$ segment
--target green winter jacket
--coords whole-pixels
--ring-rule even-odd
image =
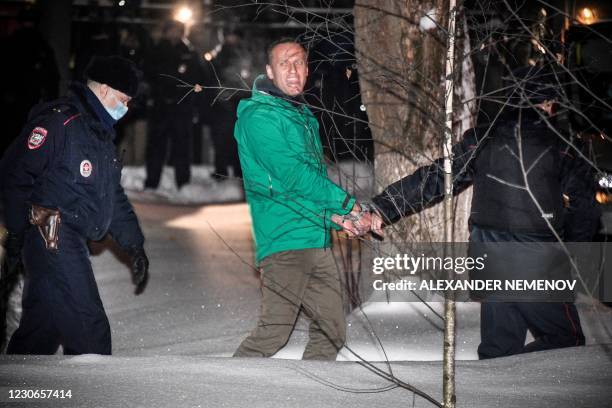
[[[237,141],[247,201],[250,207],[256,248],[256,259],[258,263],[268,255],[281,251],[314,248],[326,248],[330,246],[330,227],[338,227],[329,220],[332,214],[345,215],[353,206],[355,199],[328,179],[320,140],[317,120],[305,105],[296,104],[277,96],[281,92],[262,74],[255,81],[251,98],[243,100],[239,103],[234,134]]]

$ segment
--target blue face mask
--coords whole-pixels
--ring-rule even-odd
[[[113,119],[117,121],[123,117],[128,111],[128,107],[121,103],[113,92],[113,95],[117,103],[115,107],[113,108],[109,108],[105,106],[104,106],[106,110]]]

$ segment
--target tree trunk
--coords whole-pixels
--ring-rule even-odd
[[[444,225],[445,231],[444,236],[446,242],[451,242],[453,233],[453,206],[452,153],[452,133],[454,114],[454,108],[453,103],[454,99],[455,55],[456,29],[456,0],[449,0],[449,15],[446,58],[445,63],[445,120],[444,143],[444,212],[445,218]],[[456,317],[455,294],[453,290],[448,290],[445,295],[444,322],[445,323],[443,349],[443,404],[445,408],[455,408],[456,397],[455,392],[455,360],[456,332]],[[455,279],[454,271],[449,271],[447,279],[451,280]],[[455,256],[452,244],[449,253],[444,255]]]
[[[421,1],[417,0],[359,0],[354,7],[356,48],[362,99],[367,110],[375,146],[375,172],[378,191],[393,182],[413,172],[417,167],[431,163],[433,159],[441,157],[444,131],[444,76],[448,3],[442,0]],[[405,250],[408,242],[444,242],[444,209],[440,204],[396,224],[395,232],[390,235],[395,247],[386,250]],[[465,31],[460,23],[458,31],[464,38],[458,38],[457,72],[464,75],[457,75],[457,95],[455,104],[458,114],[454,125],[455,141],[458,133],[474,124],[473,106],[462,102],[473,95],[473,71],[469,58],[463,58]],[[455,199],[455,211],[453,241],[466,241],[471,192],[467,192]],[[423,31],[419,25],[421,18],[434,10],[437,29]]]

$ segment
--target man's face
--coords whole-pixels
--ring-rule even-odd
[[[271,61],[266,67],[268,77],[274,84],[278,88],[285,94],[289,96],[295,96],[303,92],[308,73],[307,58],[306,52],[299,44],[293,43],[282,43],[273,48],[271,54]]]
[[[102,104],[110,109],[115,109],[119,104],[123,105],[127,107],[128,103],[131,99],[129,96],[104,84],[103,83],[101,91],[101,97],[100,99]]]
[[[535,105],[538,109],[539,108],[548,114],[548,116],[554,116],[556,112],[557,108],[557,104],[556,101],[552,100],[547,100],[543,102]]]

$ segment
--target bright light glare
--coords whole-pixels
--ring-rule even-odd
[[[586,7],[580,10],[577,17],[578,21],[583,24],[588,25],[595,23],[597,20],[596,10]]]
[[[193,12],[190,8],[186,6],[181,6],[176,12],[174,16],[174,19],[184,24],[191,22],[193,16]]]

